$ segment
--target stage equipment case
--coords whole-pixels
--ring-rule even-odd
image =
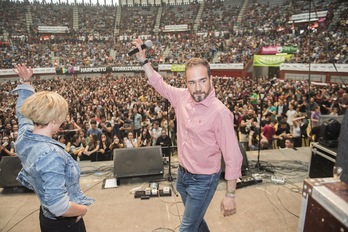
[[[301,209],[298,230],[300,232],[304,231],[305,232],[343,232],[348,231],[348,185],[338,179],[330,178],[319,178],[315,179],[306,179],[304,180],[302,196]]]

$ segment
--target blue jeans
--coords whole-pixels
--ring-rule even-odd
[[[180,194],[185,208],[179,232],[209,232],[208,226],[204,219],[204,216],[209,205],[213,197],[215,192],[220,178],[221,172],[209,175],[199,174],[192,174],[188,172],[183,170],[179,166],[177,181],[177,190]]]

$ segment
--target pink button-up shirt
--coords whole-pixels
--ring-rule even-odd
[[[215,92],[213,88],[207,98],[200,102],[195,102],[192,98],[188,90],[183,88],[176,88],[169,85],[164,82],[162,77],[157,72],[152,76],[148,77],[150,84],[164,97],[170,101],[175,110],[177,125],[177,141],[179,162],[181,166],[185,167],[190,172],[196,174],[210,174],[217,173],[221,168],[221,154],[222,154],[226,165],[225,170],[225,180],[231,180],[239,178],[241,175],[242,156],[235,133],[233,123],[233,115],[227,107],[219,100],[215,96]]]

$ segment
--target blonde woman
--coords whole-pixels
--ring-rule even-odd
[[[24,65],[16,65],[14,71],[20,76],[22,84],[18,85],[13,92],[18,93],[18,98],[16,108],[16,114],[18,119],[19,131],[15,149],[22,164],[22,169],[17,178],[23,186],[33,190],[39,198],[41,205],[39,218],[41,231],[46,232],[53,232],[68,231],[81,232],[86,231],[83,217],[87,212],[87,207],[93,203],[94,199],[88,197],[83,194],[79,185],[80,169],[78,164],[64,149],[64,145],[52,138],[52,135],[58,131],[68,112],[68,103],[62,96],[54,92],[43,91],[35,93],[34,88],[31,84],[32,69],[28,68]]]

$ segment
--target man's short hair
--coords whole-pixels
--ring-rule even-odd
[[[267,112],[265,116],[266,118],[272,116],[272,113],[268,112],[268,114]]]
[[[200,58],[193,58],[189,59],[186,63],[185,68],[185,72],[189,69],[198,65],[201,65],[206,67],[207,69],[208,76],[210,79],[211,73],[211,71],[209,63],[207,60]]]
[[[281,120],[280,124],[283,125],[287,125],[287,121],[283,119],[284,120]]]

